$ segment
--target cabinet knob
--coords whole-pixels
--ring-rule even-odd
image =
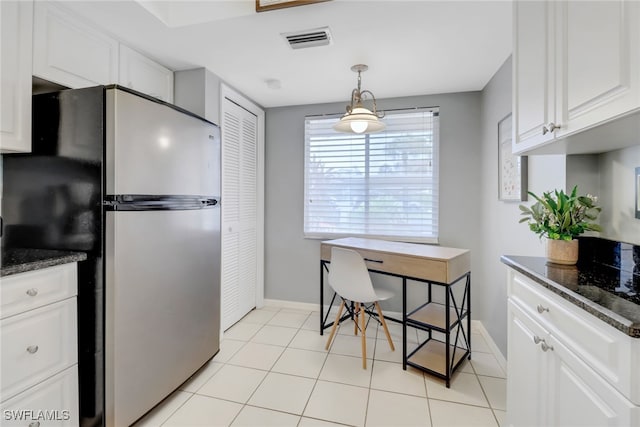
[[[544,306],[540,305],[541,304],[537,305],[537,312],[541,314],[545,312],[549,312],[549,308],[543,307]]]
[[[541,349],[545,352],[549,351],[553,351],[554,350],[553,346],[549,345],[543,340],[542,339],[541,345]]]
[[[550,123],[545,126],[544,124],[542,127],[542,134],[545,135],[550,132],[554,132],[556,130],[561,128],[561,126],[556,124],[552,122],[550,122]]]
[[[535,344],[539,344],[539,343],[544,341],[544,340],[537,336],[535,336],[534,335],[533,340]]]
[[[554,122],[550,122],[547,126],[548,130],[548,132],[554,132],[556,130],[561,128],[561,126],[553,123]]]
[[[26,290],[26,294],[31,297],[33,297],[37,295],[38,293],[38,289],[34,288],[33,288]]]
[[[38,421],[34,421],[30,423],[29,423],[28,427],[40,427],[40,422]]]
[[[31,354],[35,354],[38,350],[40,348],[36,345],[30,345],[32,346],[28,346],[26,350],[27,350],[27,352]]]

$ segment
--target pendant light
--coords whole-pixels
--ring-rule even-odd
[[[361,91],[361,73],[367,70],[369,66],[362,64],[357,64],[351,67],[351,70],[358,73],[357,86],[352,92],[350,105],[346,106],[346,113],[341,118],[333,127],[334,130],[347,133],[365,134],[378,132],[385,129],[385,124],[378,119],[384,117],[384,113],[378,113],[377,109],[375,96],[368,90]],[[373,111],[364,107],[363,101],[370,96],[372,103]]]

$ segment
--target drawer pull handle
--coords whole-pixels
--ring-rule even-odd
[[[34,421],[30,423],[29,423],[28,427],[40,427],[40,422],[38,421]]]
[[[382,260],[374,260],[372,259],[364,258],[364,261],[377,263],[382,264],[383,264],[384,261]]]
[[[537,305],[537,312],[541,314],[545,312],[549,312],[549,308],[543,307],[544,306],[540,305],[541,304]]]
[[[539,343],[544,341],[544,340],[537,336],[535,336],[534,335],[533,340],[535,344],[539,344]]]
[[[541,348],[544,352],[550,351],[548,350],[552,351],[554,350],[553,346],[549,345],[543,340],[542,339]]]
[[[31,354],[35,354],[38,350],[40,348],[36,345],[30,345],[32,346],[28,346],[26,350],[27,350],[27,352]]]
[[[37,295],[38,294],[38,290],[35,288],[31,288],[26,291],[26,294],[31,297],[33,297]]]

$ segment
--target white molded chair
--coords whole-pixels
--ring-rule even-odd
[[[362,344],[362,361],[363,369],[366,369],[366,305],[376,308],[379,320],[383,327],[391,350],[395,350],[387,325],[378,302],[389,299],[395,295],[391,292],[386,290],[375,290],[372,284],[370,276],[364,260],[358,252],[348,249],[336,247],[332,247],[331,254],[331,262],[328,279],[330,285],[342,300],[327,343],[326,348],[328,350],[333,339],[343,311],[348,300],[355,303],[354,317],[355,325],[355,335],[360,328]]]

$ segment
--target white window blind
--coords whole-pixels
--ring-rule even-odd
[[[331,238],[343,236],[365,236],[421,242],[436,243],[438,238],[438,181],[439,115],[437,107],[396,111],[387,111],[384,121],[386,125],[385,131],[368,135],[344,134],[333,131],[332,126],[336,121],[336,117],[305,117],[305,178],[304,233],[307,238]]]

